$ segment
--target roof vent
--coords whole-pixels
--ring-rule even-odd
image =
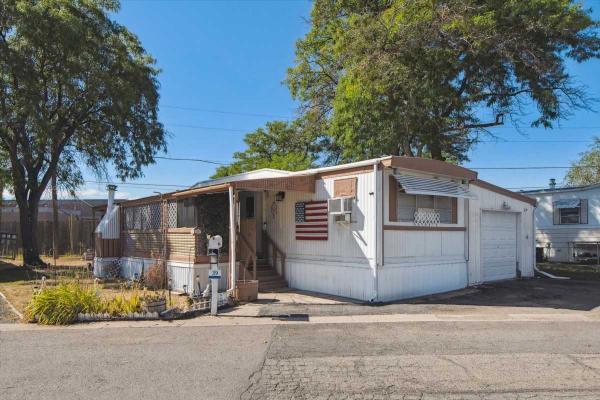
[[[555,178],[551,178],[549,181],[549,188],[552,190],[556,189],[556,180]]]

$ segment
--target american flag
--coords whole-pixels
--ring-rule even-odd
[[[327,201],[309,201],[307,202],[297,202],[295,205],[295,226],[296,240],[328,240],[328,212]]]

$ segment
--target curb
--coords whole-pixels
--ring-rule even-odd
[[[7,299],[5,295],[0,291],[0,296],[8,305],[12,312],[18,316],[22,321],[24,318],[23,314],[18,311],[11,302]]]

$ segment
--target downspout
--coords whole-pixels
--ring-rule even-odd
[[[380,253],[381,243],[380,232],[382,231],[381,220],[381,214],[382,210],[380,206],[381,186],[380,174],[378,174],[379,161],[373,165],[374,187],[373,194],[374,192],[375,213],[374,236],[374,243],[373,248],[374,252],[373,281],[373,296],[370,302],[375,302],[379,301],[378,288],[378,270],[381,264]]]
[[[467,288],[470,284],[470,278],[469,274],[470,270],[470,214],[470,199],[465,197],[464,202],[465,202],[463,210],[464,210],[464,214],[465,236],[465,250],[466,272]]]

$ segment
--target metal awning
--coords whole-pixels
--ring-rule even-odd
[[[407,175],[394,175],[394,177],[407,194],[433,195],[451,197],[470,198],[474,198],[476,197],[461,185],[455,182],[447,180],[426,178]]]
[[[555,209],[556,208],[560,209],[571,208],[576,208],[580,207],[580,203],[581,203],[580,199],[561,199],[554,202]]]

